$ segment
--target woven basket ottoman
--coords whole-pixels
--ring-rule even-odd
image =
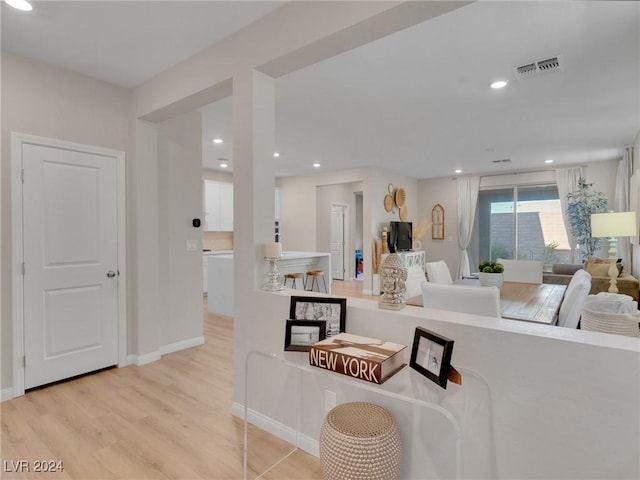
[[[377,405],[364,402],[353,402],[342,404],[332,409],[327,415],[322,426],[320,442],[320,460],[324,477],[329,480],[396,480],[400,478],[402,456],[400,435],[396,422],[388,411]]]

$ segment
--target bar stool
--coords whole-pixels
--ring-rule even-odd
[[[284,286],[286,287],[287,280],[292,280],[292,287],[290,288],[296,289],[296,279],[301,279],[302,277],[301,273],[286,273],[288,274],[284,274]],[[302,279],[303,283],[303,288],[306,289],[306,283],[305,279]]]
[[[309,277],[311,277],[311,286],[309,291],[313,291],[314,287],[314,284],[316,284],[319,292],[320,292],[320,289],[318,277],[322,277],[325,293],[328,293],[324,276],[324,270],[313,270],[306,272],[305,290],[306,288],[306,284],[309,284]]]

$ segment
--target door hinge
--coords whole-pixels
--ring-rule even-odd
[[[25,274],[25,262],[22,262],[21,267],[21,272],[24,277]]]
[[[26,355],[22,357],[22,364],[23,368],[26,368]]]
[[[25,173],[23,168],[22,170],[21,168],[21,181],[23,185],[24,183]]]

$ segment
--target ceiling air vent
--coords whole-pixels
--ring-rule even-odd
[[[562,69],[561,56],[556,56],[550,58],[538,61],[517,67],[513,69],[516,77],[518,80],[522,80],[532,78],[544,73],[551,73],[563,70]]]
[[[509,159],[501,159],[497,160],[493,160],[492,163],[497,164],[502,164],[511,163],[511,160]]]

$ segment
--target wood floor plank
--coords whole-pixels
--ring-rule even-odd
[[[147,365],[111,369],[28,392],[24,396],[0,404],[0,452],[2,460],[63,460],[64,472],[45,474],[33,472],[1,472],[2,479],[64,479],[87,480],[134,479],[233,480],[242,478],[244,423],[231,414],[233,395],[233,318],[208,313],[203,301],[205,344],[163,356],[161,360]],[[262,473],[289,449],[291,445],[251,426],[252,478]],[[303,452],[297,452],[262,477],[274,480],[321,478],[318,459]]]

